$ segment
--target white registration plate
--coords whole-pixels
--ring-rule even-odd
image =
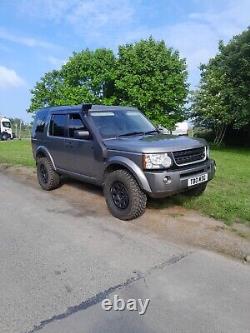
[[[188,186],[192,186],[196,185],[200,183],[206,182],[208,179],[208,174],[206,173],[198,175],[195,177],[189,178],[188,181]]]

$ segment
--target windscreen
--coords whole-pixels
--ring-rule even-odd
[[[7,128],[11,128],[11,123],[6,121],[3,121],[2,124],[3,127]]]
[[[156,130],[155,128],[147,118],[138,111],[133,111],[129,110],[125,111],[124,110],[120,111],[117,111],[96,111],[98,112],[93,111],[90,113],[92,117],[93,121],[99,132],[103,138],[108,138],[126,135],[140,133],[144,133]]]

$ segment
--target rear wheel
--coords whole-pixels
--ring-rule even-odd
[[[37,159],[37,175],[38,181],[40,185],[44,190],[49,191],[58,188],[60,184],[60,178],[59,174],[55,171],[51,162],[48,158],[44,157]]]
[[[202,183],[204,184],[201,184],[196,187],[192,188],[185,192],[184,193],[189,196],[198,196],[202,194],[203,194],[203,193],[206,189],[207,183]]]
[[[126,170],[117,170],[107,174],[105,180],[104,189],[104,193],[106,200],[107,205],[111,213],[116,217],[122,220],[130,220],[134,219],[138,217],[144,213],[147,201],[147,195],[142,191],[134,177]]]

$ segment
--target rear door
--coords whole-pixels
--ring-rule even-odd
[[[67,114],[52,114],[51,117],[48,132],[48,136],[47,145],[55,164],[57,168],[61,168],[62,170],[65,166],[65,163],[67,156],[65,152],[64,141],[65,143],[67,124]]]

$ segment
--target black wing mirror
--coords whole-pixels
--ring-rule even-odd
[[[156,128],[157,129],[159,133],[163,133],[164,132],[164,128],[160,125],[157,125]]]
[[[77,139],[85,139],[85,140],[90,138],[90,134],[88,130],[75,130],[74,133],[74,138]]]

